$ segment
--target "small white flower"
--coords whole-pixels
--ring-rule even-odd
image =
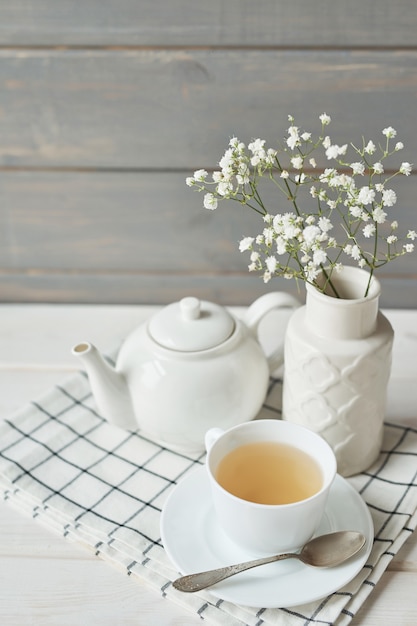
[[[324,232],[327,232],[333,228],[333,226],[329,218],[323,216],[319,218],[318,223],[319,228]]]
[[[289,136],[286,142],[288,146],[293,151],[295,147],[300,145],[299,129],[295,126],[290,126],[288,129]]]
[[[263,150],[265,144],[265,140],[261,140],[260,138],[255,139],[255,140],[248,144],[248,148],[252,153],[256,153]]]
[[[395,146],[395,151],[399,151],[403,149],[404,148],[404,144],[401,142],[397,142]]]
[[[409,230],[407,234],[407,238],[414,240],[417,238],[417,234],[415,230]]]
[[[287,243],[283,236],[278,236],[276,240],[276,250],[278,255],[284,255],[287,251]]]
[[[392,230],[396,230],[398,227],[398,223],[395,219],[391,224],[391,228]]]
[[[363,258],[362,258],[358,261],[358,265],[360,268],[364,268],[366,265],[366,260]]]
[[[303,233],[303,238],[307,245],[310,246],[314,243],[321,234],[321,231],[319,227],[314,225],[311,225],[304,228]]]
[[[371,155],[375,152],[376,148],[376,147],[372,140],[370,140],[364,149],[365,153]]]
[[[396,202],[397,198],[395,191],[390,189],[387,189],[383,191],[382,200],[383,205],[389,207],[393,206]]]
[[[315,266],[325,263],[327,259],[327,256],[325,251],[321,249],[320,249],[313,251],[313,262]]]
[[[250,179],[250,171],[247,167],[247,171],[237,174],[236,177],[237,183],[240,185],[245,185],[249,183]],[[231,184],[230,189],[231,192],[233,188]]]
[[[330,145],[326,150],[326,156],[328,160],[332,159],[336,159],[338,156],[343,155],[346,153],[347,149],[347,144],[342,145],[344,146],[339,146],[335,144],[334,145]]]
[[[291,157],[291,163],[295,169],[301,169],[303,165],[303,160],[301,156]]]
[[[314,157],[313,157],[309,159],[309,164],[314,168],[318,167],[317,166],[317,165],[316,161]]]
[[[312,263],[309,263],[305,268],[305,272],[308,280],[310,281],[314,281],[320,273],[320,269]]]
[[[233,189],[233,187],[230,182],[226,181],[222,181],[217,185],[216,189],[217,193],[222,196],[227,196]]]
[[[260,256],[259,252],[255,251],[252,251],[250,256],[250,260],[254,263],[260,260]]]
[[[351,163],[350,167],[352,168],[353,172],[353,174],[358,175],[363,175],[365,171],[365,165],[361,162],[353,162],[355,163]]]
[[[271,273],[267,271],[265,271],[263,275],[263,279],[264,283],[268,283],[271,279]]]
[[[325,149],[328,149],[331,145],[331,141],[329,136],[326,136],[323,141],[322,144]]]
[[[301,233],[300,229],[295,222],[289,222],[285,224],[284,225],[283,236],[287,241],[296,237]]]
[[[329,125],[331,121],[331,117],[325,113],[324,113],[320,115],[319,118],[321,122],[324,126]]]
[[[301,175],[296,175],[294,178],[295,182],[299,183],[301,184],[305,182],[306,178],[305,174],[303,173],[299,174]]]
[[[250,160],[251,164],[255,167],[259,165],[265,165],[267,158],[267,154],[264,149],[265,141],[258,138],[253,141],[248,145],[248,149],[252,152],[253,156]]]
[[[401,165],[399,172],[405,175],[408,176],[409,176],[412,170],[412,166],[411,164],[407,162],[403,162]]]
[[[404,244],[403,249],[404,247],[405,252],[409,253],[413,252],[414,248],[414,244],[410,243],[412,244]]]
[[[218,201],[216,197],[212,193],[208,193],[204,195],[203,204],[206,209],[212,210],[216,209],[218,205]]]
[[[237,137],[232,137],[229,142],[229,146],[233,148],[240,153],[244,150],[245,146],[245,145],[242,141],[241,143]]]
[[[372,217],[375,222],[379,224],[381,224],[385,223],[387,214],[383,211],[381,207],[377,207],[373,210],[372,215]]]
[[[305,132],[301,135],[301,139],[306,142],[307,141],[309,141],[311,137],[311,133],[307,132]]]
[[[382,164],[383,163],[378,162],[373,165],[373,169],[376,174],[380,174],[384,173],[384,168]]]
[[[219,161],[219,166],[221,167],[223,175],[228,175],[229,171],[233,171],[233,158],[232,151],[228,150]]]
[[[287,170],[283,170],[280,175],[282,179],[288,179],[289,177],[289,172]]]
[[[263,231],[264,241],[267,246],[271,246],[274,236],[274,229],[272,228],[265,228]]]
[[[358,196],[358,202],[363,205],[367,205],[372,203],[374,201],[375,197],[375,191],[369,188],[368,186],[365,186],[361,188],[361,189]]]
[[[363,228],[363,235],[367,238],[369,238],[374,235],[376,228],[374,224],[372,223],[368,224]]]
[[[362,209],[360,207],[356,206],[351,206],[349,209],[349,211],[353,217],[359,218],[360,217],[362,213]]]
[[[355,260],[359,260],[361,257],[361,252],[359,246],[355,244],[355,245],[352,246],[351,253],[350,252],[351,257]]]
[[[194,172],[194,176],[195,180],[200,182],[204,182],[208,175],[208,173],[207,171],[203,169],[200,169]]]
[[[252,245],[254,241],[254,237],[244,237],[239,243],[239,251],[242,252],[249,250],[250,250]]]
[[[275,158],[277,155],[277,151],[271,148],[270,147],[267,151],[265,159],[266,163],[272,165],[274,162]]]
[[[392,244],[396,242],[398,240],[397,236],[393,235],[391,235],[387,237],[387,242],[388,244]]]
[[[265,263],[269,273],[273,274],[275,272],[277,265],[277,259],[273,256],[271,256],[266,258]]]
[[[392,127],[390,126],[386,128],[381,132],[388,138],[393,138],[395,137],[397,133],[395,129]]]
[[[190,187],[192,187],[194,185],[195,181],[193,177],[187,177],[186,180],[186,185]]]

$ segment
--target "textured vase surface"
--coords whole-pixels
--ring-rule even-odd
[[[363,297],[369,274],[360,268],[346,267],[339,274],[331,276],[342,298],[325,295],[307,284],[306,305],[295,311],[288,324],[285,345],[285,367],[283,397],[283,418],[303,425],[322,435],[332,447],[336,455],[339,474],[349,476],[365,470],[378,458],[382,441],[386,401],[386,392],[390,374],[393,337],[393,330],[388,320],[378,309],[380,290],[380,283],[373,277],[368,297]]]

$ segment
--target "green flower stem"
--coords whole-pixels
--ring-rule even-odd
[[[336,298],[340,298],[340,296],[330,277],[323,264],[320,265],[323,275],[325,276],[326,280],[325,286],[323,287],[322,291],[325,292],[327,284],[328,285],[329,285],[334,294]]]

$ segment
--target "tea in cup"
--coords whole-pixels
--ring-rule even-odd
[[[226,431],[216,428],[207,431],[205,439],[207,451],[206,467],[208,472],[215,511],[220,525],[231,540],[247,551],[259,554],[270,554],[299,548],[313,536],[323,516],[329,492],[337,471],[335,455],[327,442],[314,432],[291,422],[270,419],[245,422]]]

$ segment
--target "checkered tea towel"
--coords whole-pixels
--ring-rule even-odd
[[[5,500],[64,536],[72,538],[131,575],[145,580],[170,600],[178,603],[213,624],[254,625],[348,624],[368,596],[393,557],[416,526],[417,516],[417,430],[386,423],[383,450],[379,459],[369,471],[349,480],[369,506],[375,528],[375,543],[368,562],[354,580],[336,593],[319,601],[292,609],[250,609],[217,599],[207,592],[184,594],[175,590],[171,582],[179,575],[165,553],[160,536],[160,514],[167,497],[179,481],[204,463],[204,455],[190,456],[173,452],[136,433],[123,431],[105,422],[97,412],[86,376],[81,373],[72,376],[39,400],[28,405],[0,425],[0,486]],[[281,380],[273,379],[260,417],[279,417],[281,398]]]

